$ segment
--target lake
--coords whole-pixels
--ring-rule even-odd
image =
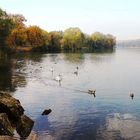
[[[35,122],[33,130],[38,136],[38,140],[125,140],[140,140],[140,90],[140,48],[122,48],[118,47],[115,51],[111,52],[93,53],[64,53],[42,54],[35,53],[31,54],[23,54],[15,55],[9,58],[6,54],[0,53],[0,91],[8,91],[13,97],[18,98],[25,109],[25,114],[32,118]],[[42,112],[48,108],[52,109],[52,112],[47,116],[41,116]],[[96,90],[96,97],[86,92],[90,89]],[[56,81],[55,79],[60,73],[63,77],[61,82]],[[133,99],[129,96],[129,92],[134,92],[134,97]],[[55,71],[51,71],[52,67]]]

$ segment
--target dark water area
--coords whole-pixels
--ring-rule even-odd
[[[9,56],[0,52],[0,91],[8,91],[13,97],[18,98],[25,109],[25,113],[32,118],[35,122],[33,130],[37,133],[39,140],[125,140],[140,140],[140,90],[140,48],[116,48],[116,51],[111,52],[81,53],[56,53],[42,54],[38,53],[26,54],[20,54],[9,57]],[[47,108],[51,108],[52,112],[47,116],[42,116],[41,113]],[[96,97],[87,93],[88,89],[96,89]],[[56,79],[60,73],[63,76],[60,84]],[[134,92],[134,97],[133,99],[129,96],[129,92]]]

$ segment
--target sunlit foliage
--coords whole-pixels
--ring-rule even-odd
[[[63,49],[68,50],[70,49],[71,50],[81,49],[83,45],[84,39],[84,35],[79,28],[69,28],[65,30],[63,36],[63,37],[61,41],[61,45]]]
[[[101,49],[112,49],[116,43],[116,38],[109,34],[105,35],[101,33],[97,32],[94,33],[90,35],[86,34],[83,33],[79,28],[75,27],[71,27],[65,30],[64,32],[60,31],[53,31],[48,33],[48,32],[44,30],[37,26],[31,26],[27,27],[25,24],[26,20],[24,16],[19,14],[8,14],[0,8],[0,47],[2,46],[6,46],[9,48],[15,49],[24,48],[24,49],[29,47],[30,49],[28,50],[45,51],[53,51],[70,50],[74,51],[79,50],[85,49],[85,48],[90,50]]]
[[[11,32],[7,38],[6,43],[8,46],[13,48],[16,47],[26,46],[27,38],[26,29],[24,28],[19,28],[21,29],[15,28],[11,31]]]
[[[37,26],[31,26],[26,29],[27,35],[27,42],[28,42],[30,46],[36,47],[40,47],[45,45],[45,41],[44,36],[42,30],[42,29]]]

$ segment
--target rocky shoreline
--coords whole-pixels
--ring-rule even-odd
[[[24,110],[20,103],[20,101],[14,98],[10,95],[9,94],[0,92],[0,140],[15,140],[14,135],[14,131],[16,130],[19,135],[22,140],[23,138],[23,140],[27,138],[30,140],[31,140],[31,136],[32,137],[34,137],[32,140],[36,140],[35,139],[35,135],[34,134],[29,137],[29,139],[28,137],[30,134],[34,124],[34,121],[24,114]]]

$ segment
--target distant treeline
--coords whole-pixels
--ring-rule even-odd
[[[48,32],[44,30],[37,26],[31,26],[27,27],[25,24],[26,20],[24,16],[19,14],[9,14],[1,9],[0,10],[0,47],[6,49],[12,50],[15,51],[51,51],[72,50],[72,51],[84,49],[94,50],[97,49],[112,49],[113,47],[116,43],[116,41],[115,37],[109,34],[105,35],[101,33],[97,32],[94,33],[90,35],[84,33],[78,28],[69,28],[64,31],[64,32],[60,31],[56,31]]]

